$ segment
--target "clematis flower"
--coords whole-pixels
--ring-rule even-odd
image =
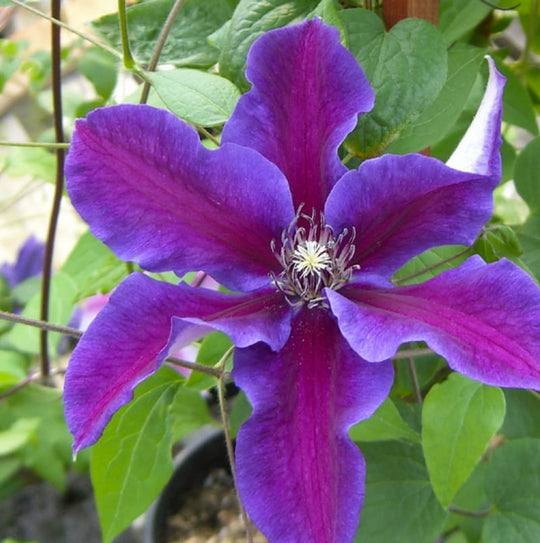
[[[122,257],[154,272],[204,270],[235,294],[163,283],[136,272],[123,281],[88,329],[73,354],[66,376],[65,408],[76,451],[96,442],[113,413],[131,399],[134,386],[159,368],[169,353],[214,329],[229,334],[235,346],[233,378],[252,403],[253,415],[239,430],[236,447],[237,485],[248,514],[271,542],[345,543],[354,539],[364,495],[365,460],[346,434],[350,426],[370,416],[388,395],[393,379],[391,359],[402,342],[422,340],[447,359],[453,369],[489,385],[538,388],[540,384],[540,293],[534,281],[507,260],[487,265],[477,256],[425,283],[398,287],[391,282],[392,275],[410,259],[432,247],[448,244],[471,244],[492,212],[492,192],[501,177],[499,138],[503,81],[490,60],[490,78],[479,112],[448,164],[421,155],[385,156],[365,161],[357,170],[348,171],[338,158],[337,148],[356,124],[357,116],[373,108],[373,92],[355,58],[340,45],[338,31],[314,19],[301,24],[269,32],[256,41],[249,52],[246,75],[253,87],[240,101],[224,129],[221,148],[205,150],[193,128],[164,111],[145,106],[120,105],[98,110],[77,123],[66,167],[67,188],[74,205],[96,235]]]
[[[25,280],[38,275],[42,272],[42,264],[44,256],[45,248],[44,244],[33,236],[30,236],[19,249],[16,260],[13,264],[9,263],[4,263],[0,265],[0,272],[4,277],[9,286],[13,288]]]

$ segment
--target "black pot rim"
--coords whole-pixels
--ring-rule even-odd
[[[201,484],[212,469],[219,468],[229,469],[226,443],[223,429],[212,426],[205,426],[186,437],[182,442],[184,446],[174,461],[174,470],[171,478],[159,496],[145,514],[144,520],[143,543],[167,543],[167,521],[170,516],[180,510],[190,489]]]

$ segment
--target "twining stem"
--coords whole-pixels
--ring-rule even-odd
[[[49,313],[53,255],[64,184],[64,178],[63,173],[64,169],[65,149],[59,146],[56,150],[56,173],[55,186],[46,242],[42,273],[40,317],[42,321],[48,321]],[[51,23],[51,60],[54,128],[56,143],[64,143],[61,77],[61,46],[60,27],[54,23]],[[45,380],[50,376],[50,363],[48,351],[48,330],[42,329],[40,333],[40,363],[41,377]],[[60,19],[61,0],[52,0],[51,7],[52,19]]]
[[[69,143],[59,143],[25,142],[0,141],[0,146],[21,147],[41,148],[56,149],[66,149],[69,147]]]
[[[185,0],[176,0],[168,15],[158,38],[152,57],[146,71],[152,72],[156,69],[164,46],[169,35],[175,20]],[[145,79],[142,90],[140,101],[141,104],[147,102],[150,89],[150,82]]]
[[[407,362],[409,373],[413,388],[414,395],[416,403],[422,403],[422,396],[417,374],[415,364],[411,356],[407,357]]]
[[[218,380],[218,394],[221,417],[224,429],[227,451],[232,474],[236,490],[237,486],[236,468],[233,445],[229,425],[229,420],[226,408],[225,391],[225,374],[224,370],[226,361],[231,355],[234,350],[234,346],[232,346],[224,354],[217,366],[221,369],[221,374]],[[237,490],[237,499],[244,524],[248,543],[253,543],[251,532],[249,525],[249,519],[241,500]]]
[[[147,68],[147,72],[154,72],[157,66],[164,46],[177,16],[185,1],[186,0],[176,0],[169,13],[160,33],[151,59]],[[151,86],[151,82],[142,73],[140,74],[143,78],[143,86],[139,102],[143,104],[147,102]],[[196,130],[219,147],[220,142],[209,132],[203,127],[196,125]]]
[[[428,348],[424,348],[422,349],[404,349],[396,353],[391,359],[397,360],[402,359],[407,359],[413,357],[430,355],[434,352]]]
[[[131,53],[129,42],[127,18],[126,5],[125,0],[118,0],[118,9],[120,30],[122,47],[123,55],[123,64],[126,69],[131,70],[135,69],[136,63]]]
[[[35,319],[28,318],[21,315],[0,311],[0,319],[22,324],[33,327],[52,332],[57,332],[69,336],[78,338],[82,335],[82,331],[67,326],[63,326]]]
[[[454,506],[449,506],[447,511],[460,515],[475,518],[483,518],[487,516],[491,513],[491,510],[477,511],[479,512],[465,510],[461,508]]]
[[[229,377],[228,372],[224,372],[220,369],[207,366],[179,359],[175,357],[169,357],[164,361],[190,370],[191,370],[200,372],[219,379],[223,377]]]
[[[28,4],[17,0],[9,0],[14,4],[50,22],[55,25],[68,31],[78,36],[84,40],[108,52],[112,55],[121,60],[122,60],[122,54],[107,45],[96,40],[91,36],[82,32],[52,16],[50,16],[34,8]]]
[[[51,332],[56,332],[71,337],[80,338],[84,332],[75,328],[55,324],[35,319],[28,318],[21,315],[0,311],[0,319],[22,324]],[[173,357],[169,357],[164,361],[187,369],[196,371],[207,374],[218,379],[223,375],[229,377],[228,373],[223,374],[222,370],[195,363],[186,361]]]

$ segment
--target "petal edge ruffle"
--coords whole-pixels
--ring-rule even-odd
[[[433,350],[446,358],[451,368],[469,377],[489,385],[511,387],[540,389],[540,291],[532,279],[513,263],[503,260],[487,265],[478,257],[472,257],[459,267],[445,272],[422,284],[385,289],[371,289],[350,284],[339,292],[325,291],[332,310],[337,317],[340,329],[354,350],[367,360],[376,361],[393,356],[402,342],[425,341]]]

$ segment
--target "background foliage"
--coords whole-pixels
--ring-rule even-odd
[[[141,0],[115,13],[95,17],[90,27],[97,37],[91,44],[80,36],[62,49],[61,62],[88,83],[85,94],[73,93],[65,85],[61,112],[52,108],[51,66],[60,60],[44,51],[27,52],[28,43],[8,37],[0,42],[0,90],[7,89],[17,74],[27,74],[28,106],[39,120],[27,129],[33,141],[43,143],[43,147],[6,146],[0,158],[3,185],[24,174],[41,183],[55,183],[55,171],[61,158],[46,145],[58,139],[51,129],[53,117],[63,117],[67,140],[75,118],[105,104],[146,101],[145,85],[150,85],[149,103],[166,108],[200,129],[202,141],[210,147],[218,145],[222,126],[231,114],[240,95],[250,87],[244,76],[247,50],[261,33],[316,15],[340,29],[342,40],[361,64],[377,96],[375,109],[363,117],[340,150],[350,168],[364,159],[386,153],[428,152],[445,161],[469,124],[481,98],[488,74],[484,54],[491,54],[508,80],[504,101],[503,155],[504,177],[495,195],[495,214],[472,247],[443,247],[430,250],[407,264],[395,277],[405,283],[429,278],[477,253],[489,262],[508,257],[540,281],[540,41],[538,0],[522,0],[519,6],[500,0],[500,10],[478,0],[440,0],[437,26],[422,19],[405,19],[387,31],[381,16],[380,2],[353,0],[185,0],[171,26],[167,21],[175,0]],[[371,419],[351,429],[351,437],[360,444],[368,463],[366,501],[356,542],[534,543],[540,540],[540,397],[533,391],[501,391],[450,373],[444,361],[417,344],[405,346],[395,361],[397,375],[392,394]],[[6,314],[0,322],[0,499],[26,483],[28,469],[62,489],[69,469],[90,469],[105,541],[110,541],[150,505],[171,473],[171,445],[201,424],[216,424],[199,392],[216,384],[216,378],[198,372],[187,377],[167,367],[139,387],[135,399],[115,415],[101,440],[73,464],[61,404],[61,380],[70,346],[64,335],[53,333],[44,354],[39,327],[14,322]],[[103,244],[85,231],[52,277],[48,321],[67,326],[88,296],[110,292],[134,267],[117,259]],[[44,288],[40,277],[29,277],[12,286],[0,275],[0,309],[10,315],[40,320]],[[231,343],[220,334],[212,334],[196,346],[198,364],[220,371],[220,360]],[[233,433],[251,411],[243,394],[237,396],[230,419]],[[168,37],[156,55],[164,27]],[[44,376],[43,357],[53,361]],[[176,282],[177,278],[164,273],[160,279]],[[11,0],[0,0],[0,6],[12,6]],[[65,226],[59,222],[59,240]]]

